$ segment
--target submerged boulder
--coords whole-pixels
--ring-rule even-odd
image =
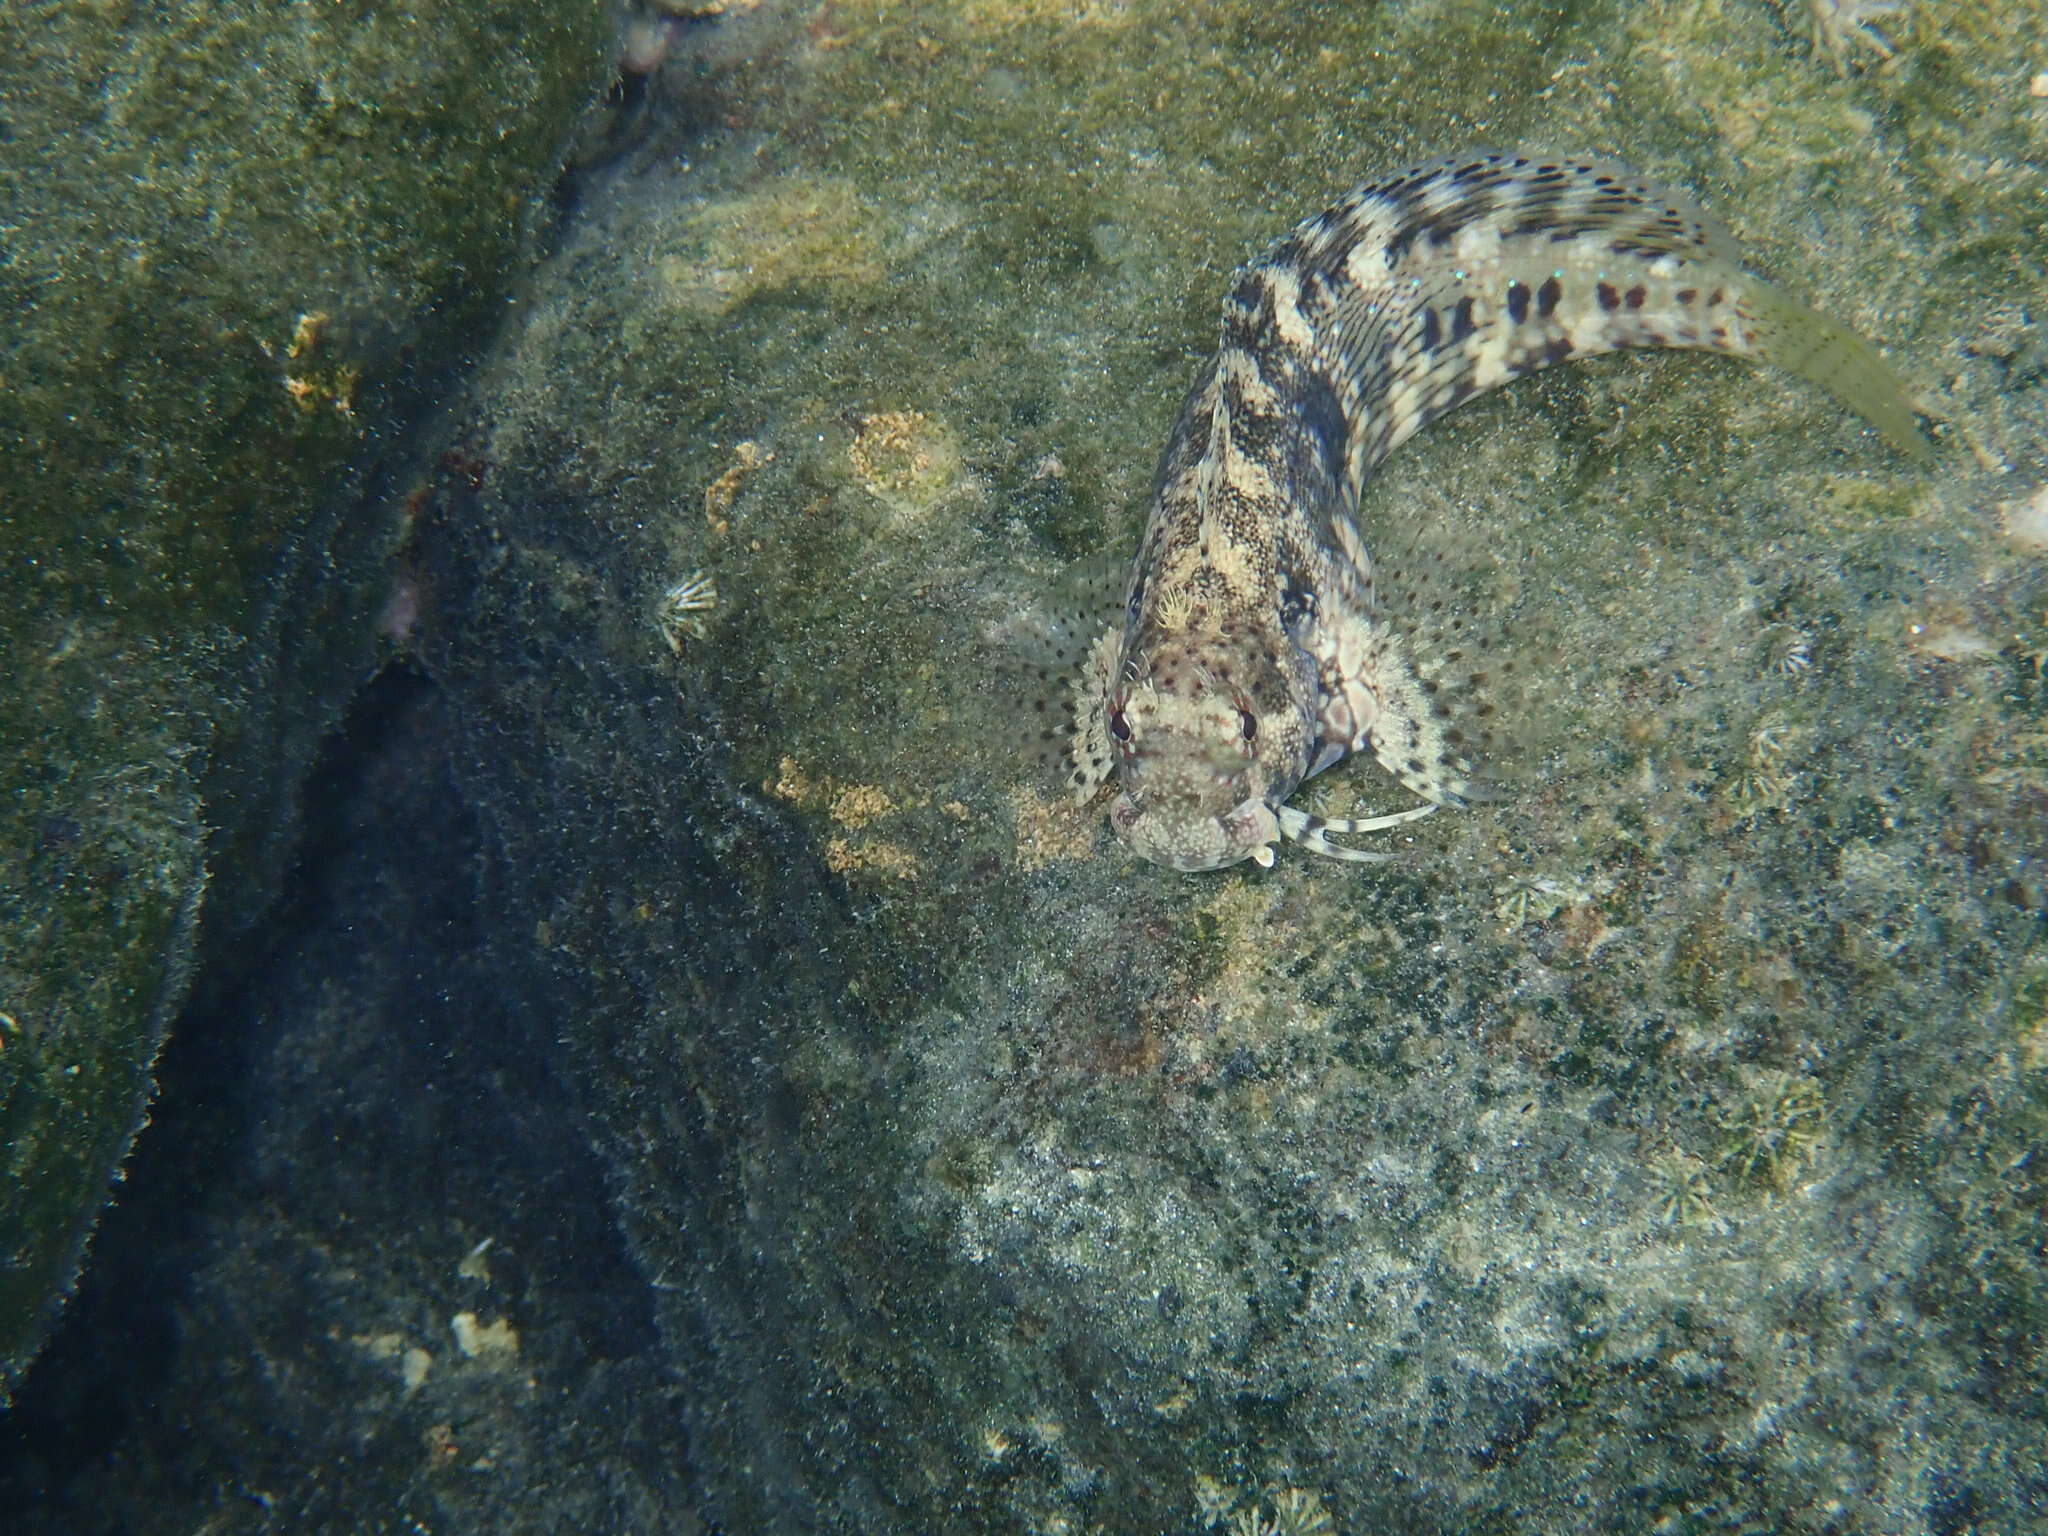
[[[484,909],[322,987],[263,1077],[294,1105],[340,1100],[264,1130],[262,1180],[300,1179],[279,1241],[246,1200],[207,1252],[183,1397],[213,1441],[200,1485],[262,1488],[222,1522],[756,1531],[1916,1531],[2020,1526],[2039,1491],[2046,960],[2040,953],[2043,392],[2025,277],[2042,263],[2040,114],[2009,66],[2032,7],[2001,3],[1945,31],[1878,20],[1894,59],[1761,3],[1350,6],[855,2],[816,9],[665,7],[635,29],[655,137],[592,167],[564,235],[452,416],[447,472],[422,496],[408,567],[435,754],[380,803],[467,802],[386,872],[350,837],[351,890],[392,890],[365,933],[437,923],[422,862]],[[1159,448],[1215,333],[1229,270],[1360,178],[1475,143],[1607,152],[1702,196],[1782,285],[1880,342],[1939,422],[1937,465],[1916,466],[1797,380],[1710,358],[1643,354],[1571,367],[1470,403],[1403,448],[1368,492],[1361,522],[1376,548],[1423,536],[1460,552],[1473,616],[1535,663],[1514,727],[1513,795],[1384,836],[1392,863],[1358,870],[1284,847],[1277,866],[1182,877],[1136,862],[1046,766],[1027,634],[1132,547]],[[1401,798],[1362,760],[1310,785],[1309,810],[1391,811]],[[358,1174],[381,1109],[397,1127]]]
[[[747,75],[724,131],[595,191],[473,408],[485,488],[445,503],[427,535],[430,664],[469,716],[468,784],[502,842],[507,975],[538,964],[575,982],[561,1031],[671,1350],[709,1516],[743,1530],[1620,1529],[1918,1530],[1940,1499],[2018,1510],[2041,1417],[2043,1030],[2040,551],[2001,535],[1995,504],[2038,492],[2043,393],[1985,338],[2040,259],[2038,113],[1993,63],[2022,9],[1839,71],[1768,7],[1491,7],[837,6]],[[1304,856],[1193,878],[1136,863],[1046,772],[999,633],[1090,555],[1129,552],[1159,445],[1214,332],[1227,271],[1359,177],[1474,142],[1595,147],[1700,192],[1784,285],[1880,341],[1946,426],[1930,473],[1792,378],[1695,356],[1636,356],[1568,369],[1465,407],[1402,452],[1366,495],[1367,540],[1438,528],[1488,552],[1476,599],[1537,665],[1516,798],[1404,828],[1365,871]],[[1359,761],[1314,786],[1327,813],[1392,809],[1390,786]],[[1958,184],[1950,160],[1998,161],[2003,181]],[[1990,92],[1981,117],[1950,110],[1966,82]]]
[[[0,220],[8,229],[0,286],[9,320],[0,340],[0,444],[4,444],[0,641],[9,679],[0,699],[0,1117],[0,1394],[32,1356],[145,1111],[156,1053],[187,989],[202,931],[225,948],[271,897],[289,848],[295,785],[342,701],[374,664],[391,551],[405,529],[406,426],[496,318],[516,257],[550,219],[547,197],[571,133],[606,71],[612,24],[589,5],[429,4],[399,12],[248,4],[10,7],[0,21]]]

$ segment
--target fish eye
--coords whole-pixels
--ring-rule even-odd
[[[1239,713],[1241,731],[1244,739],[1248,742],[1255,738],[1258,724],[1257,719],[1248,709],[1240,708]]]
[[[1112,708],[1109,717],[1109,729],[1114,738],[1120,742],[1128,742],[1131,738],[1131,729],[1122,708]]]

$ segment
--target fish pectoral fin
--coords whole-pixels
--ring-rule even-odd
[[[1065,758],[1066,785],[1077,801],[1086,801],[1107,781],[1115,767],[1116,754],[1109,734],[1105,703],[1115,674],[1120,648],[1120,634],[1114,627],[1105,627],[1098,635],[1083,664],[1072,676],[1069,700],[1071,727]]]

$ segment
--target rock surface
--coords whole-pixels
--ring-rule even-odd
[[[1818,51],[1770,5],[1671,3],[1550,7],[1019,6],[837,6],[743,93],[745,117],[694,153],[687,179],[622,178],[564,250],[547,292],[478,391],[489,491],[436,522],[434,667],[473,723],[468,782],[504,841],[511,908],[590,999],[562,1028],[682,1379],[710,1509],[728,1529],[1170,1530],[1240,1516],[1401,1530],[1759,1527],[1906,1532],[2038,1513],[2044,1322],[2039,1281],[2048,961],[2041,953],[2043,568],[2000,523],[2044,478],[2042,377],[2012,330],[2041,266],[2042,111],[2013,60],[2026,7],[1895,26],[1898,59]],[[1672,355],[1579,367],[1462,410],[1403,453],[1369,495],[1367,537],[1427,518],[1487,543],[1546,649],[1529,787],[1513,804],[1418,825],[1385,870],[1315,863],[1189,879],[1135,865],[1038,775],[986,633],[1079,557],[1129,546],[1147,478],[1232,266],[1363,173],[1473,142],[1597,147],[1700,192],[1786,285],[1882,341],[1943,424],[1939,470],[1904,463],[1818,393],[1759,371]],[[662,594],[703,571],[719,605],[664,633]],[[1389,799],[1361,766],[1323,787],[1331,814]]]
[[[376,658],[374,626],[405,507],[378,469],[405,456],[402,423],[433,398],[462,349],[495,323],[513,257],[538,229],[567,139],[605,72],[612,25],[598,7],[419,2],[400,9],[252,4],[9,6],[0,18],[0,221],[8,229],[0,276],[0,449],[7,463],[0,627],[8,680],[0,712],[0,1225],[0,1395],[33,1353],[145,1109],[154,1058],[192,970],[203,890],[207,933],[227,945],[275,894],[299,781],[315,743]]]
[[[542,1414],[558,1412],[572,1491],[603,1469],[619,1528],[746,1531],[2024,1531],[2041,1519],[2048,1023],[2040,854],[2048,807],[2040,518],[2048,401],[2035,335],[2048,144],[2027,4],[1879,19],[1893,53],[1812,40],[1799,9],[1749,0],[1324,6],[962,2],[757,9],[716,24],[655,82],[668,133],[595,177],[519,323],[475,381],[457,476],[425,508],[418,547],[423,655],[453,721],[453,781],[479,820],[477,970],[547,1017],[504,1035],[507,1067],[554,1040],[562,1088],[519,1135],[589,1134],[648,1316],[607,1437],[602,1394],[575,1396],[585,1274],[534,1266],[466,1325],[473,1344],[514,1329],[538,1398],[406,1386],[407,1351],[443,1354],[456,1282],[386,1279],[396,1220],[332,1227],[300,1359],[355,1362],[328,1441],[309,1385],[263,1485],[277,1508],[401,1511],[445,1529],[550,1528]],[[1135,864],[1044,775],[991,629],[1095,553],[1129,550],[1156,452],[1213,331],[1227,271],[1357,177],[1472,142],[1603,150],[1701,194],[1784,285],[1880,341],[1942,424],[1933,472],[1902,462],[1817,391],[1736,365],[1680,356],[1615,359],[1550,375],[1463,408],[1402,451],[1367,496],[1369,538],[1428,519],[1492,551],[1493,585],[1545,647],[1521,796],[1409,828],[1377,870],[1307,859],[1190,878]],[[1322,810],[1390,807],[1368,764],[1319,784]],[[227,1307],[211,1358],[286,1327]],[[423,1245],[450,1252],[454,1200],[417,1219]],[[203,1299],[259,1286],[248,1265],[222,1265]],[[526,1450],[436,1461],[451,1442]],[[380,1375],[352,1341],[391,1337]]]

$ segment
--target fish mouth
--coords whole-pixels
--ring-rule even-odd
[[[1222,815],[1191,813],[1178,820],[1158,806],[1148,807],[1128,793],[1120,794],[1111,808],[1111,820],[1118,833],[1133,850],[1148,861],[1189,874],[1222,869],[1249,860],[1269,869],[1284,829],[1277,811],[1262,797],[1249,798]]]

